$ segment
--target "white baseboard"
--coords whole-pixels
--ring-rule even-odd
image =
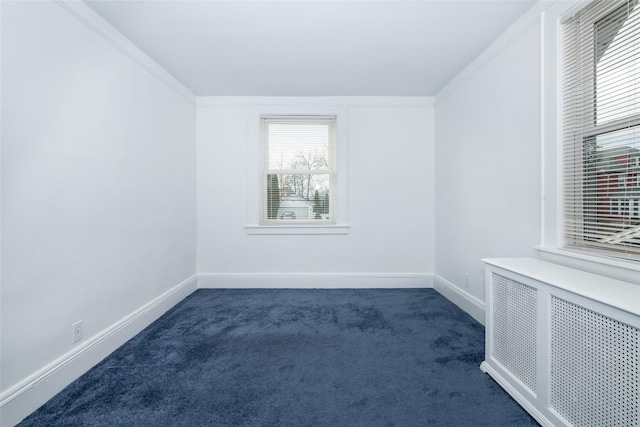
[[[484,302],[480,300],[449,282],[438,275],[434,275],[434,287],[437,291],[470,315],[477,321],[483,325],[485,325],[485,306]]]
[[[13,426],[19,422],[119,347],[157,319],[167,311],[190,294],[196,289],[197,277],[193,276],[164,293],[88,340],[82,345],[69,352],[4,392],[0,396],[0,426]]]
[[[360,288],[364,289],[375,288],[433,288],[433,274],[425,273],[374,273],[370,274],[352,273],[266,273],[244,274],[240,273],[210,274],[198,274],[198,288],[235,288],[240,289],[263,288],[272,289],[279,288],[302,289],[311,289]]]

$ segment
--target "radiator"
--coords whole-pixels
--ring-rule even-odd
[[[640,427],[640,286],[599,276],[531,258],[485,259],[486,271],[486,337],[485,360],[481,365],[482,371],[487,373],[543,426]]]

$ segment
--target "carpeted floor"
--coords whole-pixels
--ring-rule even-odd
[[[484,327],[432,289],[403,289],[399,290],[198,290],[79,379],[22,422],[20,426],[452,426],[536,426],[536,422],[489,377],[480,371],[479,366],[484,356]]]

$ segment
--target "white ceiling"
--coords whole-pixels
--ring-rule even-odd
[[[338,1],[334,0],[184,1],[115,1],[87,0],[90,7],[198,96],[433,96],[536,2],[522,0],[418,0]]]

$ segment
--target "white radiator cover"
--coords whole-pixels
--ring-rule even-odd
[[[486,354],[481,369],[490,375],[543,426],[640,427],[640,286],[572,269],[531,258],[512,258],[508,259],[486,259]]]

